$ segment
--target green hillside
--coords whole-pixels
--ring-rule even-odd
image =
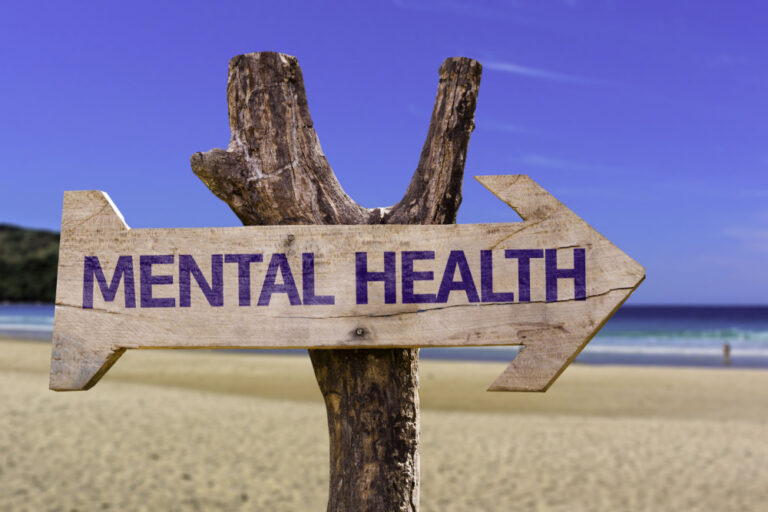
[[[0,302],[54,302],[55,296],[59,241],[59,234],[54,232],[21,228],[0,223]]]

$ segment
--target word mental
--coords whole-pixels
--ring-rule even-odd
[[[78,390],[91,388],[125,350],[147,348],[292,348],[333,349],[524,345],[507,370],[490,386],[492,390],[545,391],[644,278],[643,268],[526,176],[478,176],[478,180],[519,214],[523,222],[452,225],[296,225],[185,229],[130,229],[107,195],[99,191],[66,192],[64,198],[50,385],[55,390]]]
[[[213,307],[224,307],[226,285],[237,289],[237,305],[243,307],[252,305],[254,281],[259,284],[255,306],[269,306],[275,294],[282,294],[291,306],[312,305],[335,305],[336,297],[332,294],[320,295],[315,290],[315,253],[301,253],[301,262],[292,266],[286,253],[273,253],[265,270],[257,274],[252,267],[266,260],[263,253],[233,253],[210,255],[210,273],[206,276],[194,256],[187,254],[141,255],[136,258],[137,266],[132,255],[119,255],[109,280],[98,256],[84,256],[82,307],[88,309],[94,306],[94,289],[99,290],[104,301],[113,302],[122,284],[125,308],[157,308],[192,307],[192,287],[197,287],[204,302]],[[583,247],[572,250],[573,267],[559,268],[557,249],[511,249],[496,251],[496,257],[517,260],[516,268],[507,265],[502,271],[516,273],[517,292],[494,290],[494,250],[479,250],[479,268],[473,268],[463,250],[453,250],[448,253],[440,278],[435,281],[435,271],[427,269],[426,263],[436,260],[436,251],[386,251],[373,258],[381,270],[369,269],[369,252],[355,252],[354,276],[348,276],[350,295],[358,305],[374,302],[412,304],[448,303],[452,293],[469,303],[531,302],[531,261],[543,260],[544,279],[535,281],[544,283],[546,302],[558,301],[558,281],[564,279],[573,280],[573,294],[568,299],[586,300],[586,252]],[[416,293],[417,282],[434,282],[434,293]],[[175,286],[175,296],[157,296],[157,290]],[[224,278],[227,264],[234,266],[229,279]],[[301,285],[298,289],[295,269],[298,265]],[[417,261],[423,264],[423,270],[416,270]],[[135,271],[138,265],[138,287]]]

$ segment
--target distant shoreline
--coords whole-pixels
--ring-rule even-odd
[[[730,368],[768,368],[768,306],[716,305],[644,305],[626,305],[619,310],[577,358],[576,362],[590,365],[665,366],[717,368],[725,367],[724,348],[727,344],[730,349]],[[55,305],[48,303],[8,303],[0,305],[0,338],[50,342],[52,335]],[[422,359],[510,363],[520,350],[517,346],[471,347],[443,347],[422,349]],[[306,354],[305,350],[268,349],[270,354]],[[251,354],[266,353],[261,351],[242,351]]]
[[[29,306],[47,306],[54,307],[55,303],[50,302],[38,301],[30,301],[26,302],[22,301],[0,301],[0,306],[9,307],[20,306],[18,307]]]
[[[669,351],[657,353],[643,353],[635,347],[610,347],[614,349],[626,349],[625,351],[613,350],[606,351],[604,347],[594,347],[591,351],[589,346],[573,361],[577,364],[605,366],[603,365],[633,366],[711,368],[755,369],[768,369],[768,352],[761,354],[740,355],[738,351],[731,353],[731,364],[726,366],[721,353],[688,353]],[[454,347],[422,348],[420,352],[421,359],[433,360],[498,363],[510,363],[519,351],[517,346],[500,347]],[[306,354],[306,349],[219,349],[212,352],[249,355],[286,355],[297,356]],[[50,333],[44,336],[34,332],[21,332],[15,333],[0,333],[0,340],[15,341],[27,341],[45,343],[51,343]]]

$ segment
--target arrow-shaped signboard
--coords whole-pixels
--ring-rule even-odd
[[[483,176],[476,179],[524,218],[523,223],[449,225],[262,226],[194,229],[130,229],[107,195],[98,191],[66,192],[64,198],[50,385],[53,390],[78,390],[91,388],[127,348],[369,348],[524,345],[514,361],[491,386],[490,390],[545,391],[644,278],[644,269],[525,175],[511,176]]]

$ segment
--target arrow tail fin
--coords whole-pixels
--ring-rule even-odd
[[[49,388],[56,391],[72,391],[89,389],[98,382],[101,378],[125,351],[125,348],[93,347],[79,340],[64,339],[60,336],[54,336],[50,373]]]
[[[82,236],[86,233],[95,233],[120,232],[130,229],[125,222],[124,218],[107,193],[95,190],[88,191],[65,191],[64,196],[61,231],[63,240],[72,236]]]
[[[83,390],[91,388],[123,353],[124,349],[98,346],[81,340],[66,338],[62,335],[62,325],[69,323],[67,312],[61,308],[71,307],[74,302],[71,296],[68,301],[65,292],[67,288],[65,281],[67,275],[73,273],[64,267],[69,253],[77,247],[87,246],[130,229],[121,214],[108,195],[101,191],[68,191],[64,192],[56,301],[57,309],[54,322],[53,346],[50,373],[50,389],[59,391],[72,390]]]
[[[489,386],[488,391],[513,391],[542,392],[546,391],[572,361],[587,342],[582,339],[574,339],[566,342],[552,343],[545,346],[524,346],[513,361],[497,379]]]

